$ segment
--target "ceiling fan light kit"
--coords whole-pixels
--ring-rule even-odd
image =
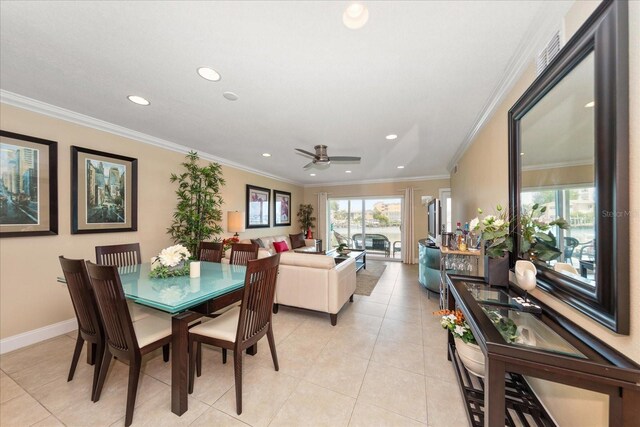
[[[327,153],[327,145],[314,145],[315,154],[305,150],[297,148],[295,150],[300,153],[313,159],[312,161],[303,167],[305,170],[310,168],[314,166],[321,166],[328,167],[332,161],[337,162],[344,162],[359,163],[362,157],[350,156],[337,156],[329,157]]]

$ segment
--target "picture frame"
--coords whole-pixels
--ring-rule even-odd
[[[138,160],[134,158],[80,147],[71,146],[71,191],[72,201],[71,234],[78,234],[137,231],[137,191],[138,183],[137,176]]]
[[[271,190],[266,188],[246,184],[246,228],[266,228],[270,227],[270,200]]]
[[[289,192],[277,190],[273,189],[273,198],[274,202],[273,206],[274,226],[291,226],[291,193]]]
[[[0,237],[20,237],[54,235],[58,235],[58,213],[57,142],[16,133],[0,130]]]

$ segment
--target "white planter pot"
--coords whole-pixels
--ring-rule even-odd
[[[458,355],[460,359],[469,372],[481,378],[484,378],[485,370],[485,357],[478,345],[464,342],[460,339],[456,337],[455,342]]]

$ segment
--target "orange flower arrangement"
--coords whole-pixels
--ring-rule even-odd
[[[234,236],[233,237],[227,238],[222,241],[223,246],[223,250],[225,251],[231,248],[232,244],[237,243],[239,242],[239,238]]]
[[[457,310],[453,311],[449,310],[441,310],[433,313],[433,314],[442,316],[440,324],[444,329],[448,329],[454,336],[459,338],[466,343],[476,343],[475,339],[472,333],[469,325],[466,321],[464,315],[461,310]]]

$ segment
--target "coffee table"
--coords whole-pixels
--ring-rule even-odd
[[[351,258],[355,259],[356,271],[357,272],[362,269],[366,269],[366,250],[360,249],[350,249],[350,252],[344,255],[340,254],[334,249],[327,252],[326,255],[334,257],[336,264],[338,264]]]

